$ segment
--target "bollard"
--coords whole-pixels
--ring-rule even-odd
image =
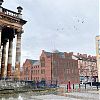
[[[75,88],[73,83],[73,90],[74,92],[74,88]]]
[[[85,84],[85,90],[86,88],[86,82]]]
[[[79,83],[79,92],[81,89],[81,85]]]
[[[81,88],[80,84],[79,83],[79,88]]]
[[[68,91],[68,84],[67,86],[67,93]]]
[[[74,89],[74,83],[73,85],[73,91]]]
[[[97,92],[99,90],[98,87],[98,83],[97,86]]]

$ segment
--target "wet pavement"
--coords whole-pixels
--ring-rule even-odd
[[[81,88],[81,90],[77,90],[71,91],[70,92],[66,91],[66,88],[59,88],[54,91],[54,90],[47,92],[49,91],[34,92],[33,91],[29,92],[20,93],[10,94],[3,94],[1,95],[0,93],[0,100],[100,100],[100,90],[97,91],[97,90],[94,86],[91,90],[91,87],[86,88],[88,89]]]
[[[0,100],[100,100],[100,91],[84,91],[82,92],[78,92],[64,93],[58,95],[46,93],[47,94],[43,93],[45,94],[41,93],[39,94],[37,93],[29,92],[17,94],[11,94],[7,95],[9,94],[3,95],[0,96]]]

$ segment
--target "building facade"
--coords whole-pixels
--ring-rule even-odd
[[[88,82],[92,80],[93,81],[97,81],[98,77],[97,67],[97,63],[96,56],[93,56],[85,54],[81,54],[77,53],[77,55],[73,55],[75,58],[76,59],[78,60],[78,66],[80,78],[81,82],[83,79],[84,82]]]
[[[3,0],[0,0],[0,60],[1,74],[0,78],[6,78],[4,77],[11,78],[12,70],[12,55],[13,43],[13,39],[16,38],[16,55],[15,59],[16,57],[15,66],[15,72],[14,74],[17,79],[20,79],[20,66],[21,50],[21,34],[23,33],[23,29],[22,27],[26,22],[26,21],[22,19],[22,15],[21,13],[23,9],[21,8],[23,7],[17,7],[18,11],[19,12],[15,12],[2,7]],[[7,61],[7,65],[6,62],[6,58],[8,58]],[[7,49],[7,43],[8,45],[8,52]]]
[[[96,36],[96,54],[97,62],[98,74],[98,80],[100,83],[100,36]]]
[[[39,81],[43,79],[46,80],[47,83],[55,83],[57,82],[59,84],[67,84],[69,82],[73,83],[71,84],[75,83],[79,83],[79,78],[78,65],[78,61],[74,59],[72,59],[72,58],[73,53],[71,52],[72,53],[62,52],[56,51],[52,53],[51,52],[47,52],[43,50],[39,61],[34,61],[36,62],[30,63],[29,59],[28,61],[27,59],[23,65],[23,74],[24,72],[23,77],[24,75],[23,79],[26,80],[32,80]],[[27,68],[27,71],[26,70]],[[27,73],[27,76],[26,74]],[[26,77],[28,78],[25,78]]]
[[[43,79],[44,79],[49,83],[54,83],[58,82],[60,84],[65,84],[69,82],[70,81],[72,83],[78,83],[79,81],[90,82],[91,80],[93,81],[97,81],[98,78],[97,65],[96,57],[95,56],[91,56],[86,54],[82,54],[76,53],[78,54],[73,54],[73,52],[68,53],[66,52],[61,52],[57,51],[51,52],[47,52],[43,50],[42,51],[42,52],[39,60],[31,60],[27,59],[23,65],[23,71],[20,73],[23,73],[22,78],[22,80],[32,80],[39,81]]]

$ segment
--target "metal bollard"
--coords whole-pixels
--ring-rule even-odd
[[[85,90],[86,88],[86,82],[85,84]]]
[[[81,88],[81,85],[79,83],[79,88]]]
[[[68,84],[67,86],[67,93],[68,91]]]
[[[98,83],[97,86],[97,92],[99,90],[98,87]]]
[[[74,89],[74,83],[73,85],[73,91]]]

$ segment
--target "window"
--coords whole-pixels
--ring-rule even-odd
[[[25,71],[26,75],[28,75],[29,69],[28,71],[28,66]]]
[[[37,71],[36,69],[36,73],[37,75]]]
[[[74,73],[73,69],[72,68],[72,73]]]
[[[38,69],[38,73],[39,75],[39,71]]]
[[[99,47],[99,50],[98,51],[100,55],[100,45]]]
[[[70,69],[68,69],[69,73],[70,75]]]
[[[34,69],[33,71],[33,76],[34,74]]]
[[[98,40],[98,45],[100,49],[100,40]]]
[[[41,74],[45,74],[45,69],[42,69],[41,72]]]
[[[41,63],[41,67],[45,67],[45,58],[43,56],[40,61]]]
[[[33,74],[33,70],[32,69],[31,74]]]
[[[65,70],[67,71],[67,74],[70,74],[70,69]]]

